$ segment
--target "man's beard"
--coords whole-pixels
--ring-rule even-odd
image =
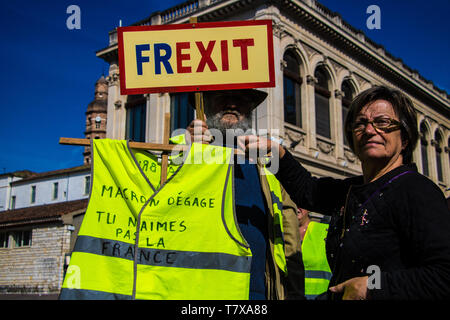
[[[240,113],[235,110],[224,110],[212,115],[210,114],[206,114],[207,118],[206,123],[209,129],[216,129],[220,131],[224,137],[231,134],[237,135],[241,135],[251,128],[251,124],[252,120],[251,113],[244,115],[243,119],[233,123],[229,123],[225,121],[220,121],[226,113],[231,113],[235,115],[239,120]]]

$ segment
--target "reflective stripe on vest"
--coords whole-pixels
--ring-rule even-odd
[[[234,217],[234,204],[232,184],[233,168],[231,164],[232,149],[193,143],[182,166],[174,166],[167,181],[162,187],[158,187],[161,169],[157,157],[147,152],[130,149],[125,141],[100,139],[93,141],[93,168],[92,191],[87,210],[81,226],[60,296],[61,299],[248,299],[250,274],[251,254],[248,245],[241,235]],[[199,157],[205,161],[201,165],[195,164]]]
[[[138,248],[138,264],[185,268],[226,270],[237,272],[248,272],[248,257],[244,256],[238,256],[224,253],[210,252],[201,252],[181,251],[157,249],[145,248]],[[131,260],[134,260],[134,255],[135,245],[119,241],[113,241],[109,239],[103,239],[86,236],[79,236],[74,251],[94,254]]]
[[[325,246],[325,240],[328,230],[328,226],[329,225],[312,221],[309,224],[301,246],[305,272],[305,295],[307,299],[313,299],[318,295],[327,291],[332,274],[327,261]]]
[[[279,182],[273,174],[264,166],[264,172],[268,182],[271,196],[272,200],[273,216],[274,220],[273,224],[274,226],[274,255],[275,261],[280,269],[285,273],[287,273],[287,267],[286,263],[284,242],[283,221],[283,217],[282,212],[283,208],[282,201],[281,187]]]

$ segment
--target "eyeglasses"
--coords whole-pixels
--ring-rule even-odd
[[[388,133],[397,130],[401,128],[401,124],[399,121],[392,118],[386,117],[380,117],[372,120],[367,120],[369,119],[363,118],[357,119],[351,128],[354,132],[359,132],[364,131],[368,124],[370,123],[378,133],[380,130],[386,133]]]

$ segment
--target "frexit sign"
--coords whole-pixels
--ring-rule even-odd
[[[242,21],[199,23],[147,26],[135,26],[118,28],[118,39],[121,94],[139,94],[146,93],[196,91],[271,87],[275,87],[273,48],[272,20],[257,20],[255,21]]]

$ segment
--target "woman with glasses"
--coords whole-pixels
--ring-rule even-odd
[[[345,124],[345,133],[350,146],[361,162],[362,176],[345,179],[323,178],[312,177],[310,173],[294,159],[288,151],[279,146],[279,169],[276,176],[299,207],[332,216],[326,242],[327,256],[332,272],[332,277],[326,298],[335,300],[342,299],[360,300],[371,299],[450,299],[450,215],[443,192],[430,180],[417,172],[416,164],[411,163],[413,151],[418,139],[417,118],[411,101],[400,91],[379,85],[361,93],[351,103]],[[257,149],[270,149],[275,142],[257,136],[247,136],[242,142],[248,152]]]

